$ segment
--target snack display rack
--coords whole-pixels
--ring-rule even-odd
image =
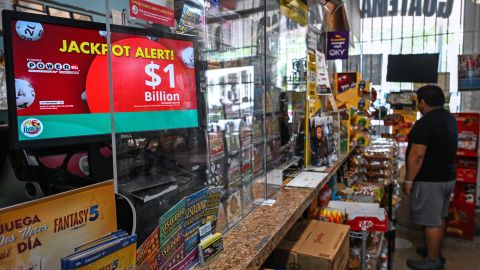
[[[346,204],[354,209],[357,208],[357,212],[352,215],[347,213],[346,224],[351,225],[352,237],[358,239],[362,239],[361,258],[361,269],[365,269],[367,263],[366,242],[370,231],[384,234],[387,252],[387,263],[386,269],[393,269],[393,259],[395,235],[395,212],[398,207],[398,197],[399,187],[397,180],[399,174],[397,161],[398,145],[395,141],[386,139],[374,139],[370,146],[360,148],[351,156],[349,164],[350,166],[340,181],[347,186],[355,186],[355,183],[364,183],[363,185],[367,187],[375,183],[375,187],[381,186],[382,195],[380,200],[371,199],[369,203],[365,203],[365,195],[361,196],[349,196],[349,191],[343,191],[338,193],[341,200],[345,199],[352,202],[332,202],[335,209],[346,206],[341,204]],[[367,189],[366,196],[375,196],[371,189]],[[367,211],[373,207],[377,212],[372,213]],[[375,259],[380,260],[379,255]],[[382,247],[383,241],[379,243]],[[360,210],[362,207],[367,209]]]
[[[449,212],[449,219],[447,222],[447,233],[452,236],[469,240],[473,240],[474,236],[475,220],[475,208],[478,203],[478,190],[479,168],[478,141],[480,134],[480,114],[476,113],[456,113],[454,115],[457,121],[457,126],[459,134],[459,141],[457,153],[456,185],[453,196],[450,203]]]

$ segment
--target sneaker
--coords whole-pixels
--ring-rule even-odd
[[[407,262],[407,266],[412,269],[417,270],[444,270],[444,267],[440,260],[436,261],[431,260],[428,258],[424,258],[420,260],[416,260],[408,259]]]
[[[420,246],[416,248],[416,253],[421,256],[425,258],[427,255],[427,251],[425,247]],[[441,253],[440,257],[440,261],[443,263],[441,264],[445,264],[446,260],[446,259]]]

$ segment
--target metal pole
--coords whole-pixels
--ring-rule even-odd
[[[361,257],[361,268],[362,270],[366,270],[366,259],[367,247],[368,231],[364,230],[362,230],[362,240]]]

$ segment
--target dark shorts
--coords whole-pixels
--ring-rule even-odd
[[[445,219],[447,218],[450,199],[454,189],[455,181],[445,182],[429,182],[415,181],[413,187],[410,203],[411,217],[413,223],[424,226],[433,227],[441,226]]]

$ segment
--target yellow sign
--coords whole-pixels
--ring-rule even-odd
[[[280,0],[280,10],[282,14],[288,17],[303,26],[307,25],[307,19],[308,9],[307,5],[304,1],[300,0]]]
[[[76,247],[96,239],[106,234],[116,230],[116,212],[113,181],[109,181],[87,187],[78,189],[6,208],[0,210],[0,269],[5,270],[31,269],[42,270],[55,270],[61,268],[61,258],[74,253]]]
[[[317,86],[316,81],[316,57],[315,52],[308,51],[307,66],[307,83],[308,95],[309,95],[311,99],[315,99],[317,95],[316,90]]]

